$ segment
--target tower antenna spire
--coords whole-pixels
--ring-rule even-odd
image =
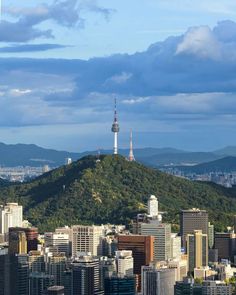
[[[115,97],[114,104],[114,119],[111,130],[114,134],[114,143],[113,154],[116,155],[118,154],[118,135],[120,128],[119,128],[117,112],[117,101]]]
[[[133,150],[133,146],[132,133],[132,128],[130,131],[130,148],[129,157],[129,161],[135,161]]]

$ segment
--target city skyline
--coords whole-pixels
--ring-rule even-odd
[[[45,4],[41,0],[20,4],[16,0],[2,1],[2,16],[0,26],[0,56],[1,60],[0,97],[0,106],[2,113],[0,120],[0,137],[2,142],[11,143],[31,143],[60,150],[79,151],[111,148],[114,143],[109,129],[113,116],[113,98],[117,98],[120,125],[119,144],[121,149],[129,146],[129,129],[133,129],[135,147],[172,147],[190,150],[212,150],[228,145],[236,145],[236,141],[232,135],[235,128],[235,86],[234,71],[236,60],[234,52],[236,47],[236,21],[234,12],[236,5],[233,1],[214,1],[210,0],[194,4],[187,0],[177,1],[140,1],[139,6],[132,0],[128,4],[123,1],[93,1],[51,0]]]

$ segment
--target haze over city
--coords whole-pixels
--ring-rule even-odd
[[[236,30],[235,15],[236,3],[232,1],[170,1],[166,0],[130,1],[87,0],[81,1],[61,0],[49,1],[3,1],[0,31],[0,56],[1,60],[0,75],[0,141],[8,143],[33,143],[46,147],[74,151],[93,150],[99,148],[111,148],[113,143],[110,130],[113,117],[113,99],[117,98],[121,131],[119,135],[120,147],[128,148],[129,128],[133,128],[135,147],[161,147],[168,146],[192,150],[211,150],[228,145],[236,145],[235,132],[235,102]]]

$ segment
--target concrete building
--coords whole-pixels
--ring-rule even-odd
[[[132,255],[132,251],[128,250],[122,250],[120,251],[116,251],[116,256],[117,272],[119,276],[133,276],[133,268],[134,264]]]
[[[193,272],[195,267],[196,268],[200,268],[208,265],[208,238],[207,234],[203,234],[201,230],[196,230],[195,229],[194,234],[188,234],[187,237],[187,244],[188,264],[188,271]]]
[[[102,239],[104,236],[104,231],[102,226],[89,226],[77,225],[72,227],[72,256],[75,257],[80,253],[85,253],[89,252],[94,256],[102,255]]]
[[[177,257],[177,259],[181,257],[182,253],[181,252],[181,237],[177,235],[179,234],[173,233],[171,235],[171,259],[176,259]]]
[[[59,286],[63,284],[63,277],[65,270],[66,272],[66,267],[67,259],[64,253],[49,253],[47,267],[47,273],[50,275],[54,276],[55,281],[55,285]]]
[[[58,233],[48,232],[44,234],[45,247],[48,247],[50,252],[55,253],[65,253],[66,256],[69,256],[70,248],[70,246],[69,235],[65,233]]]
[[[45,272],[46,267],[45,266],[44,254],[43,256],[40,251],[31,251],[30,250],[28,259],[29,265],[29,269],[30,273],[36,273],[34,272],[40,273]]]
[[[89,256],[81,256],[72,263],[72,295],[76,295],[78,294],[83,295],[87,295],[91,294],[96,295],[103,295],[104,291],[102,290],[101,273],[100,265],[99,263],[99,259],[95,257]]]
[[[135,278],[134,276],[128,277],[127,276],[123,277],[116,276],[112,276],[112,277],[105,278],[105,294],[108,295],[135,295],[136,293],[135,282]]]
[[[17,204],[19,203],[7,203],[6,206],[0,206],[0,234],[7,234],[10,227],[20,227],[22,226],[23,218],[23,207],[19,205]]]
[[[27,241],[25,232],[23,231],[14,230],[14,228],[10,228],[9,235],[9,247],[8,252],[10,255],[21,254],[27,254]]]
[[[181,210],[180,215],[180,232],[182,239],[182,246],[185,247],[186,245],[186,236],[189,234],[193,234],[195,230],[202,230],[203,235],[204,234],[208,234],[208,214],[206,210],[202,210],[195,208],[188,210]]]
[[[166,268],[156,269],[155,267],[149,266],[144,266],[142,269],[142,295],[173,295],[174,293],[175,277],[175,271],[174,269]]]
[[[167,224],[156,222],[152,222],[154,223],[143,223],[141,226],[141,234],[144,235],[149,235],[154,237],[154,261],[162,261],[167,260],[171,258],[171,224]]]
[[[215,243],[214,248],[217,249],[218,249],[218,258],[219,260],[223,259],[227,259],[233,261],[234,261],[234,256],[236,253],[236,234],[232,233],[215,233]]]
[[[232,295],[232,286],[230,285],[226,285],[225,282],[215,281],[204,281],[202,285],[202,294],[205,295]]]
[[[153,218],[157,218],[158,216],[158,202],[157,198],[153,195],[152,194],[148,200],[148,215]]]

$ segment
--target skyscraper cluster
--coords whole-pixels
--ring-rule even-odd
[[[219,294],[233,295],[236,270],[234,266],[236,255],[236,235],[233,228],[223,233],[215,233],[213,224],[209,223],[207,211],[196,208],[180,211],[180,233],[172,232],[172,224],[164,222],[165,215],[169,212],[160,212],[158,198],[152,194],[147,200],[147,212],[138,214],[134,219],[129,230],[123,225],[76,225],[57,228],[52,232],[38,233],[38,229],[23,221],[22,212],[22,207],[16,203],[9,203],[1,208],[1,225],[5,225],[3,235],[4,240],[0,245],[0,295],[43,295],[47,294],[84,295],[94,294],[99,295],[131,295],[138,294],[142,295]]]

